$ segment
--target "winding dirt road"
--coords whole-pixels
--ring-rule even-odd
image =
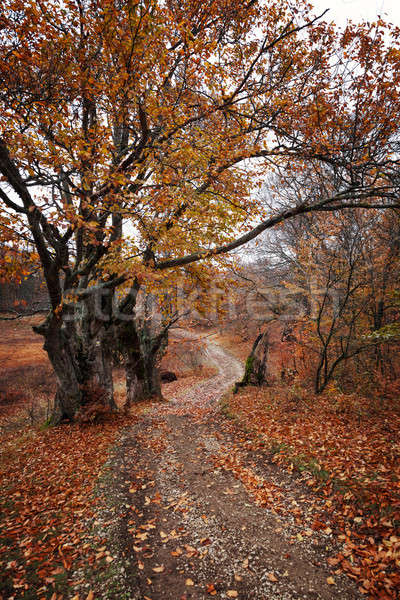
[[[201,414],[218,411],[218,402],[222,395],[232,387],[243,375],[243,366],[241,362],[226,350],[206,336],[200,337],[203,345],[202,350],[206,363],[212,365],[217,372],[212,376],[180,389],[176,393],[174,385],[166,385],[163,389],[164,396],[168,399],[169,403],[165,409],[168,415],[173,412],[197,417]],[[199,336],[188,331],[180,330],[174,332],[175,339],[190,340],[199,339]]]
[[[114,576],[98,586],[97,593],[101,598],[144,600],[196,600],[213,598],[238,598],[244,600],[337,599],[348,600],[362,597],[349,578],[331,571],[326,559],[335,552],[334,541],[330,533],[313,531],[310,527],[313,518],[308,500],[309,492],[297,477],[281,470],[266,456],[253,451],[244,432],[219,412],[218,401],[221,396],[242,374],[242,365],[223,348],[208,339],[207,352],[219,373],[190,387],[182,388],[171,399],[167,385],[165,393],[170,402],[158,405],[140,419],[139,423],[125,432],[109,463],[109,478],[104,484],[110,507],[102,516],[103,528],[112,544]]]

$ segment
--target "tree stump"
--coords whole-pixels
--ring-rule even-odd
[[[236,383],[234,391],[237,392],[240,387],[244,387],[248,385],[253,385],[260,386],[268,383],[268,358],[270,346],[268,331],[259,335],[254,342],[252,350],[246,361],[245,372],[242,380]]]

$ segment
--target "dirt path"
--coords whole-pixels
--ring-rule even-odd
[[[138,600],[178,600],[218,598],[238,598],[244,600],[328,599],[339,598],[343,600],[362,597],[349,579],[331,571],[326,559],[335,552],[329,529],[318,533],[310,527],[312,515],[308,513],[308,491],[297,478],[279,469],[265,457],[248,450],[239,430],[217,410],[217,400],[242,373],[241,364],[222,348],[208,340],[208,353],[218,370],[218,374],[189,388],[181,389],[167,404],[158,406],[140,420],[139,424],[126,432],[111,461],[108,480],[104,484],[114,505],[102,518],[112,541],[115,570],[114,582],[104,582],[99,597]]]

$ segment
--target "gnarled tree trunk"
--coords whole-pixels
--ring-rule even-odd
[[[127,357],[125,365],[126,377],[127,409],[134,403],[147,398],[161,398],[161,379],[159,369],[157,363],[157,357],[152,353],[145,355],[133,352]]]
[[[149,398],[161,398],[161,380],[159,368],[159,363],[168,343],[168,328],[156,334],[153,333],[150,326],[144,322],[138,322],[131,320],[117,326],[118,344],[124,359],[126,378],[126,409],[136,402]]]
[[[97,389],[100,393],[102,402],[109,410],[116,410],[116,405],[114,399],[113,372],[113,361],[111,349],[112,341],[105,331],[94,344],[91,349],[91,359],[89,371],[86,376],[86,384],[88,389]]]
[[[34,328],[35,332],[44,336],[44,348],[47,353],[56,375],[57,387],[51,421],[55,424],[65,420],[73,421],[80,408],[90,401],[93,390],[97,390],[99,399],[110,409],[114,409],[112,367],[109,337],[104,326],[97,328],[96,336],[83,336],[78,321],[64,319],[52,312],[44,323]]]
[[[83,393],[82,388],[84,371],[82,361],[82,357],[78,349],[77,340],[72,327],[64,327],[61,319],[55,315],[53,313],[44,323],[34,328],[36,332],[44,336],[44,348],[47,353],[56,375],[57,383],[57,388],[51,421],[55,424],[65,419],[72,420],[82,404]]]

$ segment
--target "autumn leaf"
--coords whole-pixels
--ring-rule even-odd
[[[203,545],[207,545],[211,543],[211,542],[210,538],[202,538],[200,541],[201,544]]]
[[[157,573],[161,573],[165,571],[165,566],[163,565],[155,567],[153,567],[152,570]]]
[[[214,584],[207,584],[206,589],[207,593],[213,596],[217,594],[217,592],[215,588]]]

